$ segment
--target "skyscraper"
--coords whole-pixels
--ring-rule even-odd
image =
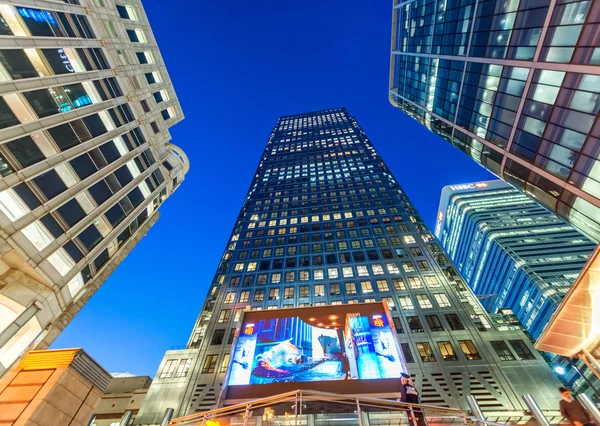
[[[476,393],[486,412],[523,410],[520,395],[533,392],[544,408],[553,407],[555,377],[521,331],[499,331],[493,327],[488,315],[462,280],[354,118],[343,108],[280,117],[269,139],[209,290],[208,295],[185,349],[167,351],[135,423],[141,425],[158,424],[166,408],[174,408],[176,416],[207,410],[215,405],[228,364],[236,325],[242,311],[294,307],[348,304],[385,300],[390,308],[404,355],[425,403],[464,407],[466,394]]]
[[[46,348],[159,218],[158,208],[183,180],[189,166],[185,153],[170,143],[169,127],[184,118],[141,3],[137,0],[106,0],[86,1],[84,6],[78,0],[60,1],[40,0],[32,7],[8,0],[0,5],[0,193],[0,376],[28,347]]]
[[[498,180],[484,182],[450,185],[445,187],[442,192],[435,230],[435,235],[466,282],[479,298],[483,306],[491,313],[505,312],[507,307],[534,339],[538,339],[596,247],[595,243],[533,200],[503,181]],[[598,398],[590,382],[600,390],[600,383],[582,361],[575,366],[556,357],[551,360],[558,371],[565,371],[561,376],[576,393],[588,392],[592,398]]]
[[[394,5],[390,85],[390,102],[493,172],[565,219],[596,241],[600,239],[600,122],[597,118],[600,107],[600,47],[597,28],[600,21],[600,2],[587,0],[557,2],[546,0],[526,1],[506,0],[396,0]]]
[[[457,269],[488,311],[495,312],[502,308],[510,308],[534,338],[538,337],[585,264],[596,244],[534,201],[506,183],[500,180],[447,186],[442,191],[435,234]]]

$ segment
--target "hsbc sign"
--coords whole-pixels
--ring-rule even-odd
[[[469,189],[482,188],[486,188],[488,185],[488,183],[482,182],[478,183],[465,184],[457,185],[451,185],[450,188],[452,191],[456,191]]]

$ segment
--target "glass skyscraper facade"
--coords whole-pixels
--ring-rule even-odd
[[[600,2],[589,0],[552,1],[548,0],[395,0],[393,19],[390,91],[390,102],[493,172],[571,223],[596,241],[600,240],[600,123],[598,119],[600,86]]]
[[[491,313],[504,312],[508,309],[535,340],[539,337],[596,247],[595,243],[531,199],[502,180],[445,186],[442,192],[435,230],[435,235],[469,286],[480,299],[483,306]],[[568,364],[555,357],[551,362],[558,363],[567,372],[563,377],[576,392],[589,392],[591,397],[598,398],[590,387],[588,381],[597,382],[596,387],[600,389],[600,383],[581,361],[578,368],[587,376],[586,380]]]
[[[346,304],[386,300],[391,310],[403,353],[424,403],[465,408],[465,395],[474,393],[487,413],[523,410],[521,394],[533,392],[543,408],[554,408],[558,383],[549,368],[521,331],[498,329],[453,266],[355,119],[343,108],[280,117],[268,141],[198,318],[185,349],[167,351],[135,423],[139,425],[158,424],[166,408],[174,408],[176,417],[214,408],[228,365],[235,331],[241,311]]]
[[[448,185],[442,191],[435,233],[442,246],[467,283],[478,296],[488,295],[480,301],[488,311],[495,312],[501,308],[510,308],[534,338],[538,337],[583,267],[596,246],[594,242],[519,191],[502,181],[490,181],[474,184]]]
[[[0,172],[0,339],[0,376],[29,347],[46,348],[68,324],[159,217],[158,208],[176,189],[183,180],[189,166],[185,153],[170,142],[169,128],[184,118],[141,2],[136,0],[52,1],[21,2],[4,0],[0,2]]]

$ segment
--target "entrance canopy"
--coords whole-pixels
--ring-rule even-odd
[[[594,365],[598,365],[600,334],[600,245],[593,253],[577,279],[535,345],[537,349],[569,357],[582,357]]]

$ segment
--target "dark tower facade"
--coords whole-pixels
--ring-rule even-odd
[[[215,405],[229,360],[236,325],[242,311],[295,307],[348,304],[386,300],[391,310],[404,356],[425,403],[465,407],[465,394],[476,394],[485,412],[523,411],[520,395],[532,392],[543,408],[551,407],[556,399],[555,388],[559,384],[546,364],[521,331],[496,329],[489,317],[449,260],[355,119],[343,108],[280,117],[270,136],[186,349],[167,351],[135,424],[157,424],[166,408],[173,407],[178,416],[210,409]]]

